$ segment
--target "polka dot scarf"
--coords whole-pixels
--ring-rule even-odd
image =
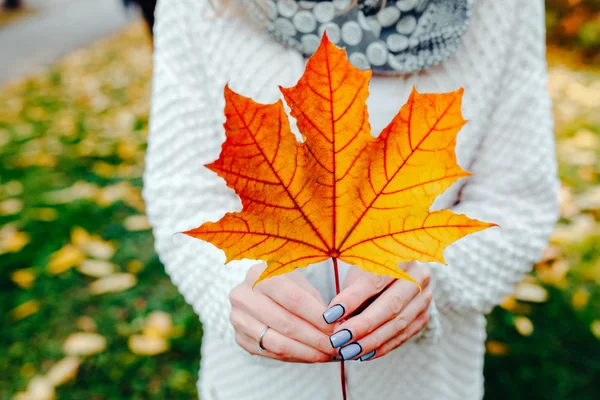
[[[379,74],[404,74],[418,71],[441,63],[457,50],[464,35],[475,0],[387,0],[382,9],[382,0],[359,0],[355,6],[348,10],[352,0],[245,0],[245,4],[254,20],[262,24],[273,37],[287,46],[294,48],[308,56],[316,50],[325,31],[332,42],[341,47],[346,48],[350,62],[357,67],[363,69],[372,69]]]

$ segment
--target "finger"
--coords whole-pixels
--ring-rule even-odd
[[[420,306],[420,303],[413,304],[413,300],[419,293],[419,288],[413,282],[402,280],[398,280],[392,284],[370,305],[358,315],[348,319],[336,328],[336,333],[330,337],[333,346],[338,347],[345,344],[344,340],[349,339],[358,340],[373,332],[380,327],[390,321],[396,318],[405,318],[406,314],[402,312],[405,307],[409,305],[414,309],[415,306]],[[421,268],[415,264],[406,269],[421,286],[421,288],[427,289],[429,284],[429,270],[426,268]],[[413,315],[415,316],[422,310],[416,309]],[[412,320],[408,319],[407,324]]]
[[[320,302],[312,296],[306,290],[290,279],[281,279],[273,282],[265,281],[260,283],[256,288],[286,310],[303,320],[311,324],[319,330],[327,334],[331,334],[333,328],[325,322],[321,316],[325,310],[325,305]]]
[[[411,324],[399,335],[390,340],[375,350],[373,355],[367,358],[368,353],[365,353],[365,356],[361,357],[361,361],[366,361],[370,359],[377,359],[387,354],[393,350],[399,347],[418,333],[426,326],[429,321],[429,315],[427,310],[426,310],[416,317]]]
[[[259,321],[252,316],[242,312],[238,311],[231,313],[231,321],[237,331],[236,340],[245,350],[252,354],[261,355],[280,360],[311,363],[331,361],[331,355],[319,351],[311,347],[285,336],[278,332],[274,328],[270,328],[264,333],[262,341],[262,346],[265,350],[259,354],[259,339],[265,328],[265,324]]]
[[[287,275],[288,277],[302,288],[304,289],[311,295],[321,304],[325,307],[325,303],[321,294],[306,278],[304,275],[299,272],[295,271]]]
[[[348,276],[344,284],[345,288],[330,302],[330,306],[323,314],[323,319],[330,324],[340,320],[354,312],[361,304],[371,297],[381,292],[393,279],[392,277],[371,274],[358,268],[353,268],[348,271]]]
[[[366,336],[355,342],[359,344],[361,352],[357,355],[362,355],[369,358],[373,350],[381,352],[381,347],[385,344],[399,337],[403,337],[407,341],[415,332],[406,336],[414,326],[414,322],[421,315],[426,314],[432,297],[430,288],[428,287],[417,296],[394,318],[385,323]],[[343,356],[349,353],[342,348],[339,353]]]
[[[251,292],[236,294],[246,301],[238,303],[237,295],[232,301],[235,307],[240,309],[260,322],[262,327],[268,326],[284,336],[295,340],[315,349],[333,355],[337,353],[331,347],[328,334],[324,333],[310,323],[287,310],[273,300],[262,293],[247,287],[239,290]],[[319,316],[318,308],[314,313]],[[251,337],[252,331],[246,331]],[[312,299],[313,302],[317,300]]]

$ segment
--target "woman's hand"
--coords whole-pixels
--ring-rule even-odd
[[[416,263],[409,263],[406,271],[421,285],[422,291],[412,282],[371,274],[354,267],[349,270],[343,289],[331,302],[331,307],[322,315],[329,324],[347,318],[334,330],[336,331],[330,338],[332,347],[338,348],[340,356],[346,360],[360,356],[361,361],[381,357],[405,342],[421,330],[429,321],[428,308],[433,296],[429,286],[430,272],[426,266]],[[366,301],[367,305],[363,311],[358,310]]]
[[[230,319],[235,329],[237,343],[249,353],[284,361],[310,363],[332,361],[332,356],[337,354],[330,344],[329,337],[334,327],[325,322],[322,315],[326,307],[318,291],[298,272],[294,272],[262,281],[252,290],[253,284],[265,268],[265,264],[258,264],[250,269],[245,280],[231,291],[230,296],[232,307]],[[258,349],[259,337],[267,325],[270,329],[264,334],[262,343],[265,350],[259,353]]]

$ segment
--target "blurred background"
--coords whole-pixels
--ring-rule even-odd
[[[151,16],[154,2],[141,0],[143,14],[136,3],[125,9],[121,0],[0,0],[0,161],[0,399],[194,399],[203,330],[197,317],[171,284],[155,254],[140,192],[149,110],[152,44],[148,26],[140,16]],[[597,399],[600,388],[600,91],[600,0],[546,0],[551,94],[554,100],[557,145],[561,182],[561,218],[541,261],[489,317],[486,365],[486,399]]]

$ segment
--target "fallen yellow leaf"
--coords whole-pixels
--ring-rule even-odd
[[[90,241],[91,236],[84,228],[76,226],[72,228],[71,233],[71,243],[80,248],[81,248]]]
[[[557,260],[550,265],[546,268],[540,268],[536,270],[536,275],[539,280],[547,284],[551,284],[557,287],[565,287],[567,282],[566,281],[566,276],[569,270],[569,263],[565,260]]]
[[[46,378],[42,376],[35,376],[29,383],[27,389],[27,398],[31,400],[51,400],[55,399],[55,392],[54,387],[50,381]]]
[[[85,259],[78,267],[78,271],[83,274],[89,276],[98,278],[110,275],[115,272],[115,265],[107,261],[103,260],[99,260]]]
[[[147,230],[151,228],[147,216],[143,215],[134,215],[126,218],[123,225],[129,231],[138,231]]]
[[[23,201],[19,199],[11,198],[0,202],[0,215],[4,216],[16,214],[20,212],[23,208]]]
[[[12,252],[18,252],[25,246],[29,243],[30,239],[29,235],[27,233],[19,231],[14,224],[9,224],[0,228],[0,254]]]
[[[576,146],[583,149],[591,149],[596,150],[600,148],[600,140],[597,135],[593,132],[587,129],[579,129],[575,134],[573,139]]]
[[[88,332],[77,332],[69,335],[65,340],[62,347],[64,353],[73,356],[87,356],[101,352],[106,349],[107,344],[106,339],[100,334]]]
[[[59,216],[58,211],[52,208],[46,207],[38,208],[29,209],[32,218],[36,220],[49,222],[56,220]]]
[[[51,254],[47,269],[50,274],[55,275],[62,273],[80,264],[85,258],[84,253],[77,247],[71,244],[68,244],[59,250]]]
[[[166,352],[169,348],[168,343],[164,338],[152,336],[140,335],[132,335],[128,341],[128,346],[131,351],[135,354],[149,356],[151,356]]]
[[[38,312],[40,308],[40,304],[39,301],[34,299],[35,300],[30,300],[14,308],[11,313],[13,319],[18,320],[23,319],[34,314]]]
[[[28,393],[23,391],[15,393],[11,400],[32,400]]]
[[[561,250],[559,246],[555,246],[551,245],[545,248],[542,254],[539,262],[542,263],[554,260],[560,257],[561,253]]]
[[[20,269],[15,271],[11,274],[11,280],[22,288],[27,289],[32,288],[35,281],[36,277],[32,270],[28,268],[24,269]]]
[[[524,316],[518,316],[514,318],[514,322],[516,330],[523,336],[529,336],[533,333],[534,327],[532,321],[528,318]]]
[[[500,307],[510,312],[514,311],[515,310],[517,306],[517,302],[514,296],[510,295],[506,295],[500,305]]]
[[[127,263],[127,271],[133,274],[137,274],[143,270],[144,269],[144,265],[141,261],[137,260],[132,260]]]
[[[103,161],[97,161],[92,167],[92,172],[96,175],[105,178],[113,178],[115,174],[116,168],[114,165],[107,163]]]
[[[133,275],[129,273],[118,273],[101,278],[89,284],[89,292],[94,295],[95,295],[113,292],[120,292],[128,289],[134,286],[137,282],[137,278]]]
[[[112,258],[116,250],[115,246],[112,242],[103,240],[103,239],[96,235],[92,235],[89,241],[86,242],[81,248],[84,252],[90,256],[100,259],[107,260]]]
[[[547,290],[537,284],[525,282],[520,282],[517,286],[514,295],[517,300],[523,301],[539,303],[545,302],[547,300],[548,296]]]
[[[496,341],[489,341],[487,342],[486,343],[486,348],[488,353],[494,355],[504,355],[508,354],[509,350],[508,346],[506,344]]]
[[[95,321],[91,317],[87,316],[82,316],[78,318],[77,319],[75,325],[79,330],[85,331],[92,332],[97,330],[97,325]]]
[[[592,187],[583,193],[575,196],[575,201],[579,209],[584,210],[589,210],[600,209],[600,186],[595,186],[597,187]]]
[[[166,338],[169,337],[172,329],[172,320],[171,315],[167,313],[162,311],[154,311],[147,315],[145,322],[143,330],[143,334],[147,336],[160,337]]]
[[[45,201],[51,204],[64,204],[83,199],[90,199],[94,197],[99,190],[97,186],[88,182],[79,181],[69,187],[63,189],[46,193],[44,197]]]
[[[124,182],[120,182],[120,183],[113,185],[108,186],[101,188],[95,197],[96,203],[102,207],[106,207],[111,205],[118,201],[123,200],[128,194],[130,189],[129,185]]]
[[[577,288],[573,293],[571,299],[571,303],[574,309],[582,309],[586,307],[589,301],[590,297],[590,293],[584,288]]]
[[[46,374],[46,377],[54,387],[59,386],[67,382],[72,379],[77,375],[78,369],[81,363],[81,359],[77,357],[73,356],[69,356],[64,358],[50,368]]]
[[[134,160],[139,150],[139,144],[123,139],[120,140],[117,146],[117,153],[118,157],[124,160]]]
[[[595,320],[591,323],[590,328],[590,329],[593,335],[598,339],[600,339],[600,320]]]
[[[17,196],[23,193],[23,185],[20,181],[14,180],[5,183],[4,186],[4,192],[9,196]]]

